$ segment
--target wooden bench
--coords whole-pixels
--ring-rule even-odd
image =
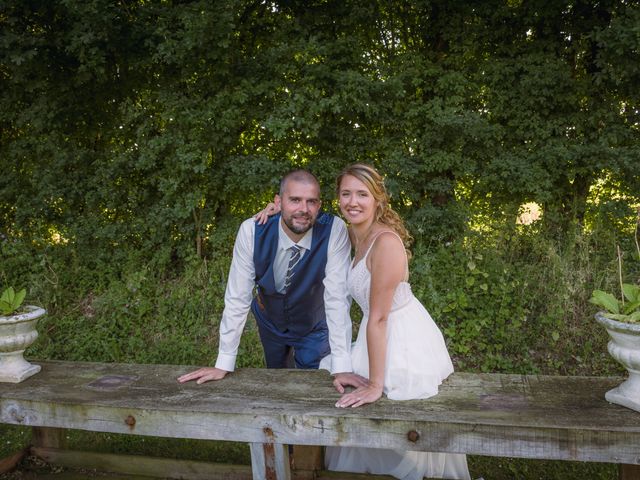
[[[621,377],[574,377],[455,373],[442,386],[439,395],[426,400],[395,402],[384,399],[372,405],[356,409],[338,409],[333,406],[338,396],[324,371],[241,369],[219,382],[178,384],[175,378],[194,368],[185,366],[49,362],[39,362],[42,372],[19,384],[0,383],[0,423],[37,427],[35,453],[51,461],[68,462],[73,455],[60,448],[60,428],[150,436],[247,442],[251,444],[253,478],[291,479],[287,445],[335,445],[401,449],[540,459],[604,462],[622,464],[622,478],[640,478],[640,413],[605,402],[604,392],[621,382]],[[216,478],[210,471],[199,473],[192,467],[190,478]],[[247,478],[239,469],[234,477],[228,468],[219,478]],[[166,466],[162,468],[166,477],[170,472]],[[305,476],[294,471],[294,478]]]

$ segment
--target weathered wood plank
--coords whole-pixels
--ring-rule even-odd
[[[0,475],[11,471],[16,468],[16,467],[22,460],[28,452],[28,448],[24,448],[24,449],[13,454],[6,458],[0,459]]]
[[[640,465],[628,465],[620,465],[619,474],[619,480],[640,480]]]
[[[117,473],[123,475],[134,475],[146,477],[173,478],[188,478],[192,480],[250,480],[252,477],[251,466],[233,465],[153,457],[68,450],[48,448],[33,447],[30,452],[48,463],[68,468],[83,469],[94,469],[101,472]]]
[[[177,383],[174,378],[194,368],[178,366],[41,362],[42,372],[20,384],[0,384],[0,421],[13,424],[185,438],[242,441],[262,444],[267,428],[272,432],[275,443],[299,445],[345,445],[476,454],[481,455],[640,464],[640,413],[604,401],[604,392],[621,382],[621,378],[601,377],[566,377],[455,373],[443,384],[440,394],[430,399],[399,402],[384,400],[360,409],[337,409],[333,406],[338,397],[330,383],[328,373],[320,371],[241,369],[222,381],[199,385]]]
[[[291,480],[291,476],[288,446],[271,442],[265,443],[250,443],[253,480]]]
[[[297,445],[293,447],[293,457],[295,462],[293,468],[295,470],[306,470],[311,471],[324,469],[324,448],[317,446]]]
[[[83,472],[67,471],[69,472],[44,473],[38,473],[37,476],[25,476],[25,480],[96,480],[97,477],[103,480],[123,480],[121,476],[117,474],[114,474],[109,476],[101,472],[98,477],[92,472]],[[125,480],[154,480],[153,477],[128,475]]]
[[[66,450],[62,449],[33,447],[30,452],[48,463],[67,468],[73,469],[96,470],[102,474],[107,473],[126,475],[128,479],[134,476],[147,479],[151,477],[166,478],[182,478],[192,480],[252,480],[254,476],[250,466],[197,461],[172,459],[135,455]],[[316,474],[312,471],[296,471],[291,474],[292,480],[316,480]]]
[[[32,432],[32,438],[31,442],[34,446],[50,448],[65,448],[67,444],[66,437],[66,429],[62,428],[37,427],[33,427]]]

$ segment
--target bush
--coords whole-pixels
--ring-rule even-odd
[[[593,285],[609,275],[613,265],[605,254],[593,249],[601,239],[599,232],[576,234],[562,242],[531,231],[509,233],[504,229],[489,233],[470,233],[465,239],[435,247],[417,243],[412,264],[412,281],[415,293],[427,307],[443,332],[458,369],[466,370],[520,373],[593,374],[618,373],[622,371],[606,352],[606,338],[593,320],[594,307],[588,303]]]

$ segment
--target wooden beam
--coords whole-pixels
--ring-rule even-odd
[[[101,472],[107,472],[125,475],[133,475],[166,478],[188,478],[192,480],[250,480],[252,475],[250,466],[244,466],[212,463],[197,461],[183,460],[132,455],[115,454],[33,447],[30,452],[48,463],[69,468],[95,469]]]
[[[324,449],[319,446],[297,445],[293,447],[293,458],[292,467],[295,471],[299,470],[310,471],[319,471],[324,469]]]
[[[252,480],[254,477],[251,466],[163,458],[134,455],[78,451],[50,448],[31,447],[31,454],[36,456],[49,463],[71,469],[87,469],[127,476],[127,478],[137,477],[144,478],[154,477],[165,478],[187,478],[191,480]],[[316,480],[316,474],[312,471],[297,471],[291,473],[292,480]]]
[[[640,480],[640,465],[632,465],[624,464],[619,466],[619,480]]]
[[[385,399],[359,409],[338,409],[333,406],[340,395],[333,389],[328,372],[300,370],[240,369],[219,382],[178,384],[176,377],[194,369],[189,366],[41,362],[42,372],[19,384],[0,384],[0,422],[26,426],[42,426],[152,436],[266,443],[264,429],[271,429],[274,444],[355,446],[512,457],[640,464],[640,416],[637,412],[605,402],[604,393],[623,380],[616,377],[569,377],[455,373],[444,382],[438,395],[429,399],[396,402]]]
[[[24,448],[24,449],[13,454],[3,459],[0,459],[0,474],[7,473],[13,471],[26,455],[29,451],[28,448]]]
[[[291,480],[288,445],[279,444],[270,442],[270,443],[250,443],[253,478],[253,480]]]
[[[32,445],[39,447],[52,448],[65,448],[67,444],[66,433],[67,429],[63,428],[37,427],[32,427]]]

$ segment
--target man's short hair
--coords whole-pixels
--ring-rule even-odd
[[[313,184],[317,186],[318,190],[320,190],[320,185],[318,179],[310,172],[306,170],[302,169],[297,169],[287,173],[281,180],[279,194],[282,198],[286,184],[289,180],[309,184]]]

